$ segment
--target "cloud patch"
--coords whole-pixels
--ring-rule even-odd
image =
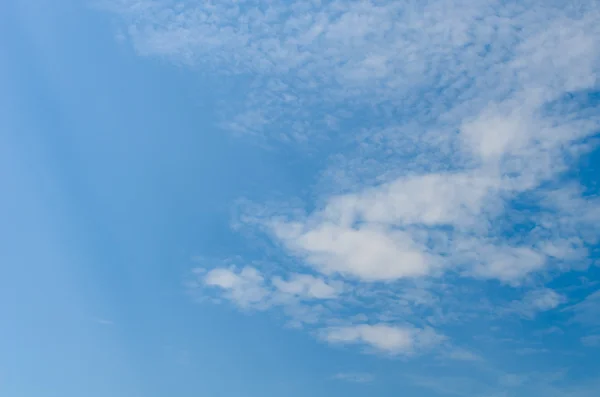
[[[333,327],[322,330],[320,334],[321,339],[333,344],[356,344],[365,346],[379,352],[392,355],[409,355],[415,353],[416,350],[420,350],[432,347],[444,340],[443,336],[438,334],[431,329],[420,329],[409,327],[393,326],[385,324],[376,324],[372,325],[364,324],[360,325]]]
[[[538,313],[549,311],[557,308],[567,302],[567,298],[563,295],[551,289],[545,288],[541,289],[533,290],[527,292],[521,301],[514,301],[507,310],[529,319],[533,319]]]
[[[241,307],[246,308],[256,305],[264,305],[269,295],[269,291],[264,287],[264,278],[256,269],[249,267],[244,267],[241,271],[237,272],[232,269],[219,268],[211,270],[204,276],[204,282],[206,286],[219,288],[225,293],[223,295]]]
[[[282,294],[311,299],[333,299],[337,297],[343,287],[340,283],[330,284],[327,283],[323,280],[310,275],[292,274],[288,281],[276,276],[272,281],[275,288]]]

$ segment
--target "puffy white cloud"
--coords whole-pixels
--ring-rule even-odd
[[[492,177],[481,174],[463,172],[459,173],[412,175],[356,193],[331,198],[323,210],[323,217],[344,225],[351,225],[356,222],[363,222],[390,225],[421,225],[432,226],[460,224],[480,214],[486,197],[500,187],[500,181]]]
[[[400,231],[396,232],[379,227],[365,227],[356,229],[328,223],[317,224],[314,229],[306,228],[299,224],[275,223],[273,227],[276,236],[281,239],[288,248],[306,258],[307,262],[326,274],[335,272],[368,280],[383,280],[411,276],[420,276],[428,274],[432,265],[426,253],[421,251],[409,235]]]
[[[262,310],[272,309],[281,311],[288,320],[287,325],[297,328],[318,323],[325,317],[330,316],[330,310],[319,303],[333,300],[340,297],[345,287],[343,282],[326,280],[307,274],[294,273],[284,279],[280,276],[267,276],[253,267],[247,266],[240,270],[234,266],[213,268],[207,272],[202,268],[195,269],[194,274],[200,278],[200,283],[195,282],[189,283],[192,292],[203,299],[207,297],[222,297],[243,309]],[[217,291],[210,291],[216,287]]]
[[[403,227],[401,221],[395,222],[393,210],[387,220],[383,216],[384,210],[380,211],[382,217],[376,222],[359,217],[355,200],[346,201],[346,197],[336,197],[325,209],[303,222],[288,222],[277,220],[270,224],[274,234],[291,251],[325,274],[338,273],[369,281],[386,280],[432,275],[445,268],[463,270],[467,275],[483,278],[493,278],[509,283],[517,283],[530,273],[541,270],[545,265],[548,256],[559,257],[549,248],[557,246],[548,241],[542,249],[532,246],[514,246],[472,234],[478,230],[475,225],[478,221],[472,217],[465,217],[447,225],[441,223],[436,226],[452,226],[445,229],[422,223],[420,228]],[[464,205],[445,203],[438,206],[435,211],[428,213],[426,222],[451,218],[452,208],[457,208],[454,217]],[[453,199],[451,195],[435,195],[435,200],[444,203],[444,198]],[[372,209],[367,214],[378,212],[376,203],[364,207]],[[386,200],[379,196],[379,205],[385,206]],[[412,190],[406,190],[405,195],[410,196]],[[416,210],[412,217],[419,216]],[[438,209],[448,207],[447,211]]]

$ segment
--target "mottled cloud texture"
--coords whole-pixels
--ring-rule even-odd
[[[243,207],[236,225],[275,247],[263,260],[282,264],[262,267],[243,259],[231,265],[206,264],[211,270],[198,276],[195,287],[216,292],[243,308],[283,310],[294,324],[313,328],[317,338],[335,345],[362,345],[367,351],[401,356],[453,347],[445,325],[459,326],[477,318],[493,321],[516,315],[525,321],[569,303],[566,293],[546,284],[572,270],[583,271],[592,263],[591,250],[597,243],[600,208],[598,200],[574,174],[580,159],[594,149],[600,118],[597,106],[600,57],[600,10],[598,2],[527,1],[516,3],[489,0],[407,1],[188,1],[111,1],[107,7],[118,15],[123,31],[139,55],[164,58],[207,74],[238,81],[242,96],[221,109],[220,127],[237,135],[320,155],[324,165],[314,180],[310,197],[290,197],[288,203],[252,203]],[[585,301],[561,313],[571,313],[577,321],[589,323],[597,315]],[[477,362],[479,357],[467,351],[453,356]],[[490,287],[502,292],[491,297],[486,292]],[[582,341],[594,345],[594,335]]]

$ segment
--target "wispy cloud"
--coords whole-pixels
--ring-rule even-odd
[[[494,1],[453,0],[418,3],[387,1],[357,1],[351,0],[275,3],[262,0],[252,0],[241,3],[224,1],[191,1],[116,0],[103,2],[123,19],[126,32],[138,52],[146,56],[158,56],[227,76],[250,75],[254,77],[244,106],[228,112],[227,123],[239,130],[262,134],[272,126],[289,139],[316,135],[335,120],[350,117],[348,110],[335,110],[341,100],[348,109],[381,104],[384,112],[393,112],[403,120],[410,115],[413,121],[471,117],[489,102],[503,101],[524,88],[535,90],[527,102],[534,107],[537,99],[564,89],[572,91],[588,87],[593,81],[597,6],[591,1],[576,7],[546,7],[530,1],[517,5]],[[513,135],[495,138],[499,147],[512,148]],[[406,139],[414,142],[420,134]],[[312,121],[304,121],[309,113]]]
[[[292,274],[289,280],[285,280],[280,277],[276,277],[272,280],[275,287],[280,293],[300,297],[312,299],[332,299],[337,297],[344,286],[340,283],[328,284],[322,279],[310,275]]]
[[[573,313],[573,321],[590,326],[600,326],[600,290],[593,292],[580,302],[565,309],[566,310]]]
[[[484,359],[479,355],[475,353],[465,349],[457,348],[453,348],[445,353],[444,352],[443,357],[448,359],[457,361],[476,362],[480,362]]]
[[[506,310],[509,312],[515,313],[527,318],[533,318],[538,313],[555,309],[567,301],[565,296],[560,294],[553,290],[546,288],[528,291],[522,300],[512,302]]]
[[[582,344],[589,347],[600,347],[600,335],[587,335],[589,336],[582,337],[581,340]]]
[[[418,2],[337,0],[333,1],[270,2],[114,0],[108,7],[119,16],[130,41],[140,55],[163,57],[209,74],[239,81],[241,96],[229,100],[222,110],[221,127],[262,140],[293,144],[295,149],[317,152],[326,166],[315,178],[307,204],[295,197],[280,205],[254,205],[243,210],[237,225],[263,234],[286,262],[275,272],[252,266],[214,268],[198,277],[201,290],[219,291],[224,298],[245,309],[283,309],[291,320],[315,326],[318,337],[330,343],[356,345],[387,354],[405,355],[439,346],[444,325],[469,322],[497,313],[500,307],[529,319],[567,303],[568,296],[540,285],[575,268],[582,271],[590,262],[590,249],[600,237],[600,202],[567,173],[581,157],[595,147],[592,139],[600,130],[600,114],[585,93],[597,92],[600,63],[600,8],[597,2],[505,2],[493,0],[437,0]],[[575,321],[598,324],[595,294],[570,309]],[[525,291],[520,300],[486,292],[491,290],[504,292],[518,286]],[[460,380],[453,379],[456,394],[467,393]],[[476,358],[456,351],[455,358]]]
[[[421,349],[433,347],[443,341],[445,337],[436,333],[431,329],[418,329],[411,327],[392,326],[385,324],[377,324],[373,325],[363,324],[350,326],[332,327],[325,329],[321,332],[321,338],[326,341],[333,344],[355,344],[364,345],[378,352],[394,355],[410,355]]]

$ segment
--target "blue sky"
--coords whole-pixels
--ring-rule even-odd
[[[0,3],[0,177],[4,188],[0,200],[0,266],[0,394],[17,397],[299,396],[596,396],[600,390],[600,263],[598,253],[600,202],[598,197],[600,109],[600,5],[597,1],[507,2],[488,0],[407,1],[369,0],[272,1],[68,0],[13,1]]]

